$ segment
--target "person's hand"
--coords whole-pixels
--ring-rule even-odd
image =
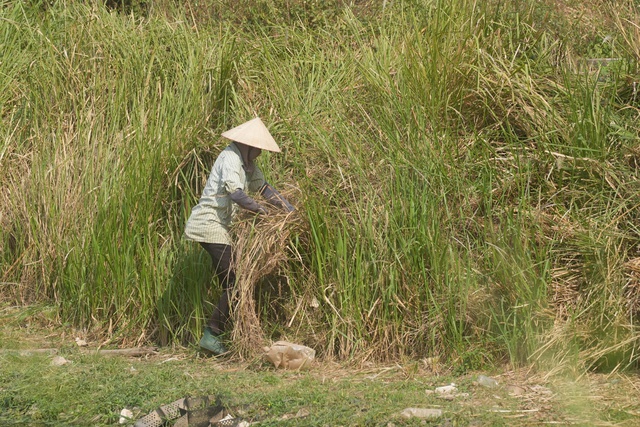
[[[260,191],[262,195],[266,198],[268,202],[272,205],[282,209],[288,213],[292,212],[296,210],[278,191],[266,182]]]

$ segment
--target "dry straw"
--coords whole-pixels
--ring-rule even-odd
[[[268,340],[262,327],[255,296],[256,289],[261,281],[270,277],[284,274],[289,263],[299,258],[299,254],[291,249],[290,238],[305,228],[302,218],[298,211],[287,213],[271,208],[268,215],[255,216],[243,212],[234,225],[233,231],[236,237],[234,251],[234,265],[236,273],[236,284],[231,296],[231,313],[234,323],[232,338],[234,350],[241,357],[250,357],[258,353]],[[290,195],[284,195],[290,200]]]

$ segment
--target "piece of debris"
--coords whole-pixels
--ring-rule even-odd
[[[134,348],[114,349],[99,349],[94,351],[92,349],[91,352],[92,353],[98,354],[106,356],[115,356],[136,357],[140,357],[158,353],[157,352],[157,347],[138,347]]]
[[[533,385],[532,387],[531,385],[531,390],[537,394],[552,396],[553,392],[548,388],[540,385]]]
[[[133,413],[130,409],[125,408],[121,410],[119,420],[119,424],[124,424],[128,422],[133,419]]]
[[[172,421],[172,427],[182,427],[206,425],[207,426],[232,426],[236,427],[242,425],[244,421],[238,418],[228,418],[230,414],[222,404],[219,397],[213,396],[189,397],[179,399],[171,403],[161,406],[135,422],[134,427],[157,427],[167,425],[167,422]]]
[[[310,411],[305,408],[301,408],[295,415],[293,414],[286,414],[281,417],[282,420],[294,419],[298,418],[302,418],[306,417],[310,415]]]
[[[450,384],[445,386],[438,387],[435,389],[435,393],[440,394],[453,394],[457,392],[457,388],[454,382]]]
[[[68,363],[70,363],[68,360],[61,356],[56,356],[52,359],[51,364],[51,365],[56,366],[62,366]]]
[[[210,423],[210,427],[225,427],[229,426],[238,427],[246,427],[249,425],[247,421],[237,419],[229,414],[223,418],[218,421]]]
[[[301,408],[296,414],[296,418],[302,418],[306,417],[310,415],[310,411],[308,409],[304,408]]]
[[[497,409],[490,409],[487,411],[494,413],[505,413],[503,414],[512,413],[517,413],[521,414],[528,413],[533,413],[538,412],[541,410],[539,408],[520,410],[514,410],[495,408]]]
[[[430,395],[435,394],[437,398],[450,401],[459,398],[465,398],[470,395],[467,393],[459,393],[457,387],[454,382],[450,384],[445,386],[438,387],[434,390],[426,390],[424,394]]]
[[[443,411],[441,409],[433,408],[407,408],[402,411],[400,415],[404,418],[408,419],[412,418],[431,419],[435,419],[439,418],[443,415]]]
[[[498,381],[493,378],[483,375],[479,375],[477,378],[477,384],[483,387],[490,388],[496,388],[498,385]]]
[[[276,368],[288,369],[293,370],[298,370],[309,367],[314,360],[315,356],[315,350],[305,346],[291,343],[284,341],[277,341],[270,347],[264,347],[265,354],[264,355],[265,359],[273,363]]]
[[[76,337],[75,340],[76,344],[80,347],[84,347],[88,346],[87,342],[85,340],[81,339],[78,337]]]
[[[509,385],[505,387],[509,395],[514,396],[520,396],[525,394],[525,389],[521,387],[513,385]]]
[[[450,394],[441,394],[437,395],[438,399],[446,400],[448,401],[452,401],[459,398],[465,398],[469,397],[469,393],[452,393]]]

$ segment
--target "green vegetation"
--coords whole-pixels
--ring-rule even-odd
[[[342,3],[263,0],[258,2],[128,3],[128,14],[94,2],[0,2],[0,297],[13,304],[53,303],[58,319],[100,335],[103,342],[194,342],[217,289],[209,284],[208,257],[198,246],[181,240],[182,229],[217,153],[224,146],[219,133],[258,114],[283,148],[282,155],[261,157],[271,181],[291,194],[302,218],[290,238],[291,262],[282,262],[275,278],[264,279],[287,289],[260,302],[265,338],[297,340],[315,348],[322,357],[377,361],[438,356],[465,370],[506,361],[515,365],[535,363],[556,369],[623,369],[637,366],[640,287],[640,215],[638,98],[640,43],[637,2],[556,2],[437,0]]]
[[[49,310],[4,309],[0,310],[0,367],[0,425],[17,427],[72,426],[113,426],[118,424],[121,411],[127,407],[135,420],[158,408],[184,397],[217,395],[233,416],[249,421],[254,426],[443,426],[526,426],[547,424],[579,426],[636,426],[640,415],[639,384],[637,375],[609,374],[589,374],[568,378],[556,376],[551,381],[528,370],[503,372],[491,371],[498,384],[496,388],[484,388],[477,383],[478,374],[474,372],[454,376],[444,364],[434,361],[401,360],[389,365],[348,365],[324,362],[302,372],[274,370],[273,366],[259,359],[246,362],[202,357],[192,348],[163,347],[159,353],[137,358],[98,355],[94,352],[97,342],[89,341],[89,347],[79,348],[73,339],[79,331],[52,325]],[[401,414],[404,408],[441,408],[442,416],[437,420],[405,419]],[[446,399],[434,393],[435,387],[456,383],[458,394]],[[23,348],[58,349],[58,354],[21,352]]]

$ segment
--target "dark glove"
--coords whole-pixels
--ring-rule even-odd
[[[278,191],[273,188],[270,184],[266,183],[261,189],[261,193],[266,199],[269,203],[275,206],[283,209],[288,212],[292,212],[296,210]]]
[[[243,208],[252,212],[259,214],[268,214],[265,208],[250,197],[241,189],[237,189],[237,190],[230,194],[231,200],[236,203]]]

